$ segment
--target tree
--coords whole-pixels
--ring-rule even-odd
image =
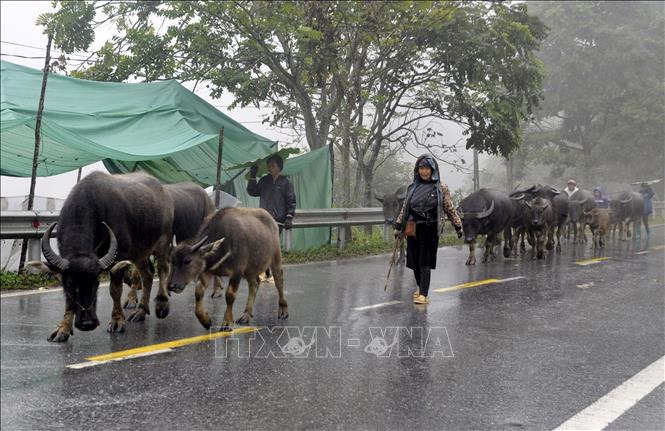
[[[371,200],[373,176],[381,156],[399,151],[407,142],[417,141],[426,127],[435,128],[434,120],[449,120],[464,124],[468,138],[467,146],[491,153],[508,154],[521,143],[520,126],[538,102],[542,70],[534,54],[545,34],[545,26],[527,13],[524,4],[448,2],[194,2],[122,2],[109,4],[103,11],[118,24],[118,34],[103,47],[95,64],[78,75],[90,79],[125,80],[131,77],[149,80],[168,78],[205,83],[214,98],[229,90],[236,97],[233,106],[269,105],[273,111],[267,119],[272,125],[288,126],[300,134],[312,150],[334,141],[340,146],[343,166],[350,179],[349,161],[352,157],[357,163],[356,177],[363,180],[365,205]],[[350,180],[342,185],[349,200]],[[163,32],[155,23],[170,23]]]
[[[538,114],[539,120],[528,134],[528,151],[533,153],[532,159],[546,159],[554,166],[553,173],[562,175],[566,170],[582,177],[604,180],[642,176],[661,177],[664,160],[662,140],[665,114],[664,82],[665,22],[662,4],[646,2],[595,2],[533,2],[528,5],[552,30],[544,44],[540,56],[549,72],[543,89],[545,99]],[[636,171],[626,166],[637,166]]]

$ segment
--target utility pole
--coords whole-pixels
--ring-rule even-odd
[[[50,66],[51,55],[50,54],[53,37],[53,35],[49,33],[47,44],[42,83],[39,102],[35,122],[35,140],[31,178],[31,182],[28,200],[28,211],[33,210],[37,171],[41,137],[41,126],[42,116],[44,108],[45,94]],[[19,272],[23,269],[27,251],[28,240],[23,240],[19,265]]]
[[[216,181],[214,191],[215,189],[215,207],[218,209],[220,205],[221,195],[221,170],[223,154],[224,136],[224,127],[222,127],[219,133],[218,156],[217,164]]]

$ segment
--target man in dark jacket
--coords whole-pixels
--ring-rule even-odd
[[[267,163],[269,174],[264,176],[257,183],[256,176],[259,167],[255,165],[250,168],[250,179],[247,188],[248,195],[260,197],[259,206],[269,212],[278,224],[280,232],[284,229],[291,229],[296,206],[296,199],[292,184],[285,176],[281,175],[283,167],[283,160],[279,155],[275,154],[268,158]]]

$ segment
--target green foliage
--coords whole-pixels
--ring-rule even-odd
[[[92,23],[95,16],[95,8],[92,2],[63,0],[53,2],[53,7],[61,6],[57,12],[40,14],[36,22],[37,25],[44,27],[44,34],[52,36],[55,47],[66,53],[70,53],[86,50],[94,40],[94,31]]]
[[[48,286],[56,286],[59,284],[59,280],[54,277],[39,275],[18,274],[14,272],[6,271],[0,271],[0,290],[24,289],[29,288],[34,288]]]

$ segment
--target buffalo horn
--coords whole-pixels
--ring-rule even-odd
[[[478,214],[477,215],[476,217],[480,219],[483,218],[487,217],[493,212],[494,208],[494,201],[492,200],[490,207],[486,210],[484,210]]]
[[[41,241],[41,245],[42,251],[46,259],[50,266],[57,269],[59,272],[63,272],[67,270],[69,266],[69,262],[67,259],[63,258],[53,251],[50,245],[50,240],[51,234],[53,230],[57,224],[57,222],[50,225],[43,235]]]
[[[458,207],[456,210],[457,213],[460,218],[463,219],[465,218],[465,214],[464,213],[461,209],[461,207]]]
[[[625,204],[630,203],[632,200],[633,199],[632,196],[627,199],[622,199],[621,198],[620,203]]]
[[[104,270],[106,270],[112,266],[115,261],[118,248],[117,240],[111,228],[105,222],[101,222],[106,228],[108,232],[110,241],[109,247],[107,253],[103,257],[99,259],[99,263]]]
[[[525,193],[520,193],[519,195],[511,196],[511,199],[516,200],[523,200],[525,197]]]
[[[207,236],[203,236],[198,242],[193,245],[192,246],[192,252],[196,252],[207,240],[208,238]]]

